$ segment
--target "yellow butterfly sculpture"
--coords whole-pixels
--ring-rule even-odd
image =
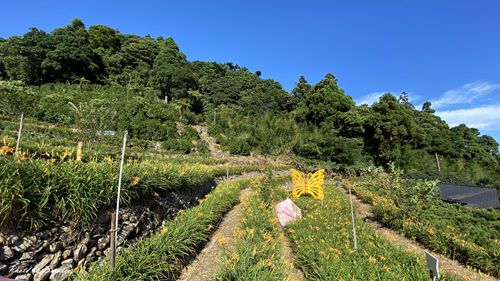
[[[301,196],[306,194],[310,194],[315,199],[323,200],[324,196],[323,188],[324,178],[324,169],[320,169],[313,173],[308,173],[307,176],[303,173],[295,169],[291,169],[291,173],[293,184],[293,189],[292,194],[293,198],[297,198]]]

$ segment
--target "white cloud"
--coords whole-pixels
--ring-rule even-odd
[[[483,130],[490,130],[495,131],[500,129],[500,103],[496,104],[490,105],[484,105],[476,107],[464,109],[451,110],[441,111],[436,112],[436,114],[446,121],[450,126],[454,126],[458,125],[462,123],[466,124],[467,126]]]
[[[387,93],[393,93],[397,92],[401,93],[401,91],[382,91],[380,92],[374,92],[370,94],[361,97],[355,100],[355,101],[357,105],[366,104],[370,106],[374,103],[379,101],[380,97]],[[406,92],[409,96],[409,100],[412,104],[413,103],[421,98],[421,96]],[[394,96],[399,97],[399,94],[393,94]]]
[[[373,92],[373,93],[363,96],[358,99],[355,100],[358,105],[364,104],[371,105],[379,100],[379,98],[387,92]]]
[[[458,88],[447,91],[439,99],[431,101],[433,108],[444,108],[449,105],[458,104],[467,104],[477,100],[486,96],[495,90],[500,88],[500,84],[496,84],[486,81],[478,81],[466,84]]]

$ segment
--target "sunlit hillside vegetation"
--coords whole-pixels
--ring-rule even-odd
[[[31,119],[67,125],[91,140],[104,131],[128,131],[134,138],[159,142],[164,149],[186,153],[207,150],[197,140],[197,134],[189,127],[181,133],[177,128],[179,124],[204,124],[209,127],[209,132],[221,145],[232,153],[246,155],[253,153],[280,155],[292,155],[299,163],[327,165],[331,168],[352,171],[369,164],[384,165],[393,162],[414,177],[426,177],[487,185],[493,185],[500,180],[500,159],[497,142],[491,136],[480,135],[479,130],[462,125],[450,128],[442,119],[435,115],[430,102],[425,102],[422,108],[414,108],[405,93],[394,95],[388,93],[372,105],[356,105],[352,98],[342,89],[334,75],[328,74],[316,84],[309,84],[304,77],[300,77],[294,89],[288,94],[276,80],[261,78],[261,71],[252,72],[233,63],[189,61],[172,38],[130,35],[102,25],[94,25],[87,28],[81,20],[76,19],[69,25],[47,32],[33,28],[23,35],[0,40],[0,114],[14,120],[23,112]],[[442,174],[437,172],[435,153],[440,157]]]

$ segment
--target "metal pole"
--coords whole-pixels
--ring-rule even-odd
[[[117,195],[116,204],[116,209],[115,226],[116,228],[115,233],[118,229],[119,223],[118,224],[119,216],[119,210],[120,196],[122,179],[123,171],[124,160],[125,154],[125,150],[128,133],[129,132],[125,131],[124,134],[122,152],[120,165],[119,178]],[[117,235],[115,235],[115,249],[111,249],[116,252],[117,242]]]
[[[20,122],[20,123],[17,139],[15,153],[17,153],[19,148],[20,141],[22,129],[23,127],[23,123],[24,113],[22,113],[21,115]]]
[[[356,229],[355,218],[353,206],[352,199],[351,189],[349,185],[349,193],[350,201],[351,213],[352,219],[353,231],[354,247],[354,251],[357,251],[357,240]]]
[[[437,164],[438,171],[441,172],[439,160],[438,154],[436,153],[435,152],[435,156]]]

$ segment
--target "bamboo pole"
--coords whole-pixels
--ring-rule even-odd
[[[437,153],[435,153],[436,162],[437,164],[438,172],[441,172],[439,158]]]

